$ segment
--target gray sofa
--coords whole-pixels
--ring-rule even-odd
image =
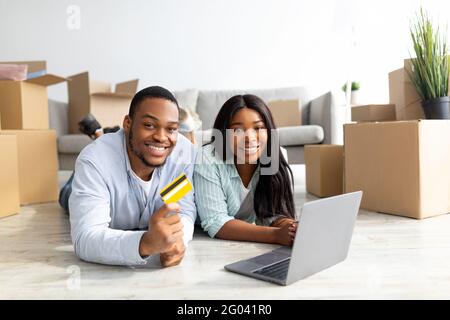
[[[256,90],[204,91],[190,90],[174,92],[181,105],[197,113],[202,123],[202,129],[206,130],[212,127],[216,114],[225,101],[234,95],[238,94],[249,93],[257,95],[267,102],[281,100],[299,99],[302,104],[302,126],[279,128],[280,143],[288,152],[289,163],[294,164],[304,163],[303,146],[309,144],[323,144],[338,143],[338,130],[342,130],[336,122],[337,105],[333,94],[329,92],[317,97],[313,97],[310,90],[306,87],[287,88]],[[85,134],[68,134],[68,104],[49,99],[50,127],[56,130],[58,138],[58,153],[60,170],[73,170],[75,161],[79,153],[91,140]]]

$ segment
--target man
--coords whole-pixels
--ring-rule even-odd
[[[167,90],[160,87],[149,87],[138,92],[132,100],[129,111],[123,122],[123,128],[117,132],[103,135],[85,148],[77,159],[69,204],[71,231],[75,252],[81,259],[92,262],[117,265],[145,265],[151,256],[159,254],[162,266],[167,267],[179,264],[183,258],[186,245],[192,238],[196,213],[193,192],[189,193],[177,203],[165,205],[158,192],[183,172],[191,182],[195,155],[194,147],[185,137],[178,135],[179,113],[177,99]]]

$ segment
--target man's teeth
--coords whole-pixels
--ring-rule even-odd
[[[245,148],[243,149],[246,151],[256,151],[258,148],[258,146],[253,147]]]
[[[148,145],[149,148],[153,150],[159,151],[163,151],[167,148],[163,147],[158,147],[150,145]]]

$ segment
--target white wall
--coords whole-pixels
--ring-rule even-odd
[[[364,102],[387,102],[388,96],[387,72],[401,66],[403,58],[409,57],[408,20],[421,4],[443,22],[448,21],[450,14],[450,2],[443,0],[420,1],[416,0],[314,0],[133,0],[129,1],[111,0],[0,0],[0,61],[43,59],[48,60],[48,72],[67,75],[89,70],[93,79],[116,82],[137,77],[141,79],[140,88],[156,83],[174,90],[188,88],[215,89],[244,88],[267,88],[307,84],[324,91],[340,87],[346,80],[351,69],[352,78],[361,82]],[[66,100],[65,84],[50,89],[50,97]],[[79,17],[69,10],[74,6],[80,9]],[[355,41],[351,41],[352,25],[355,29]],[[353,48],[353,57],[348,51]]]

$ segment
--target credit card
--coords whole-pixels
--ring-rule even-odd
[[[184,173],[179,176],[173,181],[166,186],[160,191],[160,195],[163,201],[167,204],[177,202],[182,198],[190,191],[194,188],[191,183]]]

